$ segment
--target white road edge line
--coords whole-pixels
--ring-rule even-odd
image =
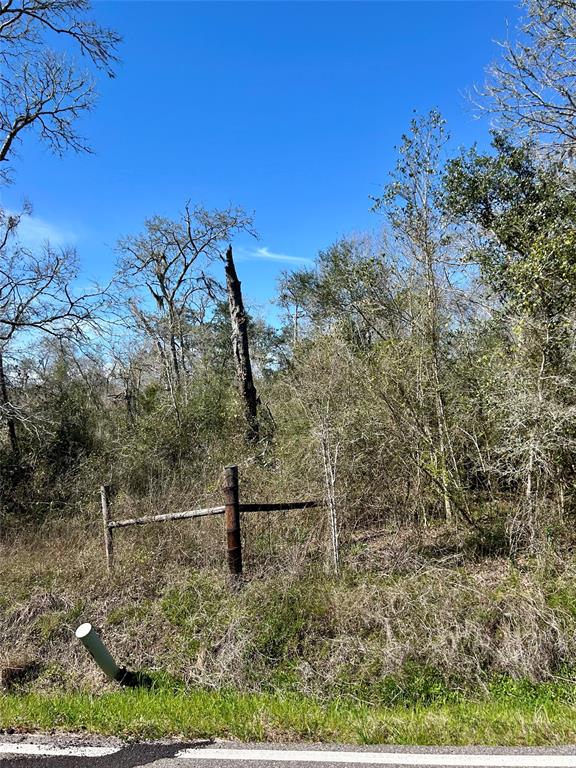
[[[183,749],[174,756],[179,759],[224,761],[225,760],[248,761],[317,762],[409,766],[460,766],[486,768],[576,768],[576,755],[512,754],[469,754],[462,753],[454,754],[391,752],[346,752],[324,751],[225,749]]]
[[[70,757],[83,757],[94,758],[106,756],[114,754],[120,751],[121,747],[84,747],[80,746],[74,747],[59,747],[48,744],[30,743],[17,742],[15,743],[0,743],[0,754],[41,756]]]

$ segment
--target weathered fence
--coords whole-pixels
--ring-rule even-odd
[[[120,520],[111,520],[110,490],[108,486],[101,486],[100,492],[104,532],[104,538],[107,568],[111,571],[114,565],[114,548],[113,533],[114,529],[137,525],[191,519],[214,515],[225,515],[225,526],[228,568],[233,577],[239,577],[243,572],[241,533],[242,513],[283,511],[310,508],[321,506],[319,500],[271,503],[255,503],[241,504],[239,494],[239,479],[237,466],[224,467],[222,487],[224,505],[213,507]]]

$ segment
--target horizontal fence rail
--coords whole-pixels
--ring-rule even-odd
[[[193,510],[174,513],[170,513],[116,521],[108,521],[109,528],[119,528],[134,525],[141,525],[151,523],[195,518],[213,515],[223,514],[225,510],[224,505],[210,508]]]
[[[301,502],[273,503],[266,503],[240,504],[239,507],[241,512],[262,512],[285,511],[310,508],[315,508],[321,506],[320,502],[316,501],[303,501]]]
[[[110,513],[110,491],[108,486],[101,486],[100,490],[106,559],[108,571],[113,570],[113,540],[112,533],[114,529],[147,524],[192,519],[216,515],[225,515],[228,566],[233,577],[238,577],[243,573],[241,538],[241,513],[252,512],[277,512],[322,507],[322,502],[316,500],[270,503],[255,503],[239,504],[238,468],[233,466],[224,468],[222,491],[226,503],[221,506],[119,520],[112,520]]]

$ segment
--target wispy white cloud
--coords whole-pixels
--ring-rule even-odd
[[[21,218],[16,235],[20,244],[26,248],[35,249],[41,246],[48,241],[51,245],[56,246],[73,245],[77,238],[73,232],[67,231],[56,225],[34,215],[24,214]]]
[[[312,260],[305,257],[289,255],[271,251],[267,246],[249,249],[247,248],[240,248],[237,253],[239,258],[245,260],[262,260],[275,261],[287,263],[308,264],[312,264]]]

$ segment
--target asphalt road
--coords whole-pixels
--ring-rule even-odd
[[[553,749],[520,749],[476,747],[472,748],[374,747],[359,748],[351,746],[242,744],[202,742],[186,743],[169,742],[125,744],[115,740],[92,739],[73,737],[0,737],[0,768],[136,768],[147,766],[158,768],[280,768],[289,763],[290,768],[339,768],[375,767],[384,766],[402,768],[413,766],[442,768],[576,768],[576,745]]]

